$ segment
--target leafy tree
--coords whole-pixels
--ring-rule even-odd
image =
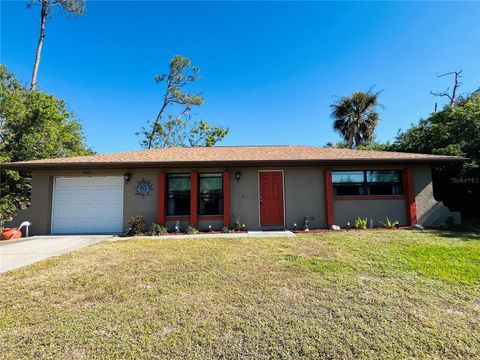
[[[463,156],[470,159],[462,164],[443,164],[434,166],[432,171],[434,195],[435,199],[441,201],[452,211],[461,211],[463,224],[478,228],[480,217],[480,161],[480,91],[478,90],[468,96],[456,98],[454,102],[444,107],[441,111],[432,113],[427,119],[423,119],[416,125],[405,131],[398,134],[391,150],[408,152]]]
[[[333,127],[343,138],[346,142],[348,148],[356,147],[367,144],[373,140],[374,131],[379,121],[380,117],[377,111],[379,92],[373,94],[370,90],[367,92],[355,92],[350,96],[346,96],[341,98],[332,105],[332,112],[331,116],[334,120]]]
[[[188,129],[188,141],[189,145],[193,147],[202,146],[210,147],[215,145],[218,141],[222,139],[228,134],[228,130],[215,125],[209,125],[206,121],[202,120],[201,121]]]
[[[40,4],[41,8],[40,13],[40,30],[36,53],[31,82],[31,90],[35,90],[37,83],[37,77],[45,35],[45,26],[49,15],[53,13],[55,8],[74,16],[80,16],[84,14],[85,8],[85,0],[31,0],[28,4],[29,8],[36,4]]]
[[[155,82],[165,84],[165,89],[160,110],[154,122],[150,123],[137,134],[144,138],[141,142],[142,146],[147,149],[160,147],[189,146],[213,146],[224,138],[228,133],[228,129],[224,129],[218,126],[209,125],[204,119],[199,122],[193,122],[191,110],[195,107],[201,106],[204,102],[204,99],[199,92],[189,92],[188,87],[199,78],[200,69],[191,65],[190,59],[177,55],[171,60],[168,74],[156,75]]]
[[[331,142],[327,142],[325,146],[326,147],[343,149],[348,147],[346,141],[341,141],[334,144]]]
[[[388,141],[385,143],[378,142],[374,141],[373,141],[366,145],[362,145],[358,146],[358,149],[361,150],[366,150],[385,151],[392,151],[392,149],[393,145]]]
[[[91,154],[92,152],[85,144],[80,124],[66,108],[64,101],[52,95],[39,91],[31,91],[21,84],[12,73],[9,73],[4,65],[0,65],[0,163],[48,158]],[[27,207],[29,203],[30,174],[1,169],[0,200],[0,221],[9,220],[20,209]]]
[[[480,92],[478,90],[469,96],[457,98],[455,105],[448,105],[444,107],[442,111],[432,113],[427,119],[422,119],[418,124],[403,132],[399,132],[393,146],[392,150],[419,153],[425,153],[445,155],[452,155],[468,157],[472,160],[466,164],[469,166],[476,166],[480,165]]]

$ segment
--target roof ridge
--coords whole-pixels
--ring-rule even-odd
[[[278,147],[314,147],[316,146],[302,145],[296,145],[284,144],[282,145],[225,145],[203,146],[190,147],[186,146],[179,146],[162,148],[142,149],[143,150],[154,150],[175,149],[189,149],[194,148],[199,149],[205,149],[226,148],[246,148],[267,147],[273,147],[271,148]],[[134,151],[136,150],[131,150]]]

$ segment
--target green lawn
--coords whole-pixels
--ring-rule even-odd
[[[0,276],[0,358],[10,359],[31,358],[254,358],[435,358],[480,358],[480,236],[437,232],[395,231],[377,231],[337,232],[278,239],[137,240],[102,243],[21,269]]]

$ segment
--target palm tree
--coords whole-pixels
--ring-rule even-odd
[[[346,96],[339,99],[332,106],[332,112],[331,116],[334,120],[333,127],[335,131],[339,132],[346,142],[348,148],[358,147],[360,145],[364,145],[373,140],[374,130],[380,118],[376,107],[381,106],[378,102],[378,96],[381,92],[373,93],[369,90],[368,92],[355,92],[350,96]]]

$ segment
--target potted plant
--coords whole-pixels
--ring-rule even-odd
[[[22,237],[22,235],[21,231],[16,228],[3,228],[1,234],[1,238],[2,240],[17,239]]]

